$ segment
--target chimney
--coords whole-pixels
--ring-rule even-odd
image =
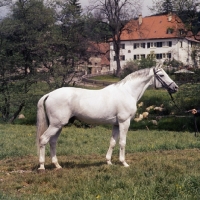
[[[139,25],[143,24],[142,23],[142,14],[140,14],[138,19],[139,21]]]
[[[171,22],[172,18],[172,15],[171,11],[168,15],[168,22]]]

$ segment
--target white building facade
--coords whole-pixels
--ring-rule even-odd
[[[154,20],[155,28],[151,25],[150,31],[148,28],[144,29],[139,23],[140,22],[135,22],[134,26],[134,30],[129,35],[128,31],[123,34],[122,33],[120,54],[121,66],[123,68],[127,61],[134,60],[139,60],[143,58],[147,58],[148,56],[153,54],[155,57],[157,62],[163,62],[167,60],[171,60],[174,59],[181,62],[185,65],[190,66],[194,66],[194,59],[192,59],[192,51],[198,48],[200,42],[191,37],[186,37],[183,33],[183,24],[179,25],[179,27],[176,26],[177,20],[172,21],[172,17],[170,22],[168,16],[163,17],[159,16],[149,17],[148,21]],[[110,70],[116,70],[115,53],[113,49],[113,44],[114,43],[110,42]],[[200,60],[198,55],[195,62],[199,65],[200,64],[199,60]],[[159,25],[161,26],[159,29]]]

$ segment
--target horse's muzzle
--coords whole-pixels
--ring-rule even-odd
[[[170,94],[175,93],[177,92],[179,87],[174,83],[175,84],[170,85],[170,88],[169,86],[168,91]]]

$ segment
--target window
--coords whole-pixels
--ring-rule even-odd
[[[171,59],[171,53],[167,53],[167,58]]]
[[[147,48],[156,47],[163,47],[164,43],[165,42],[153,42],[155,43],[151,42],[152,43],[148,42],[147,44]],[[145,47],[144,46],[144,48],[145,48]]]
[[[131,53],[131,50],[128,50],[128,53]]]
[[[122,49],[125,49],[125,44],[120,44],[120,48]]]
[[[172,28],[168,28],[167,30],[167,34],[172,34],[174,31],[174,29]]]
[[[162,47],[163,46],[162,42],[157,42],[157,47]]]
[[[172,47],[172,41],[168,41],[167,44],[167,46]]]
[[[133,46],[134,49],[141,48],[145,48],[146,44],[144,43],[134,43]]]
[[[180,29],[179,32],[180,35],[183,35],[184,34],[184,30],[182,29]]]
[[[134,57],[134,60],[139,60],[139,55],[134,55],[133,59]]]
[[[180,42],[180,48],[184,47],[183,46],[183,42],[181,40]]]
[[[134,43],[134,49],[140,48],[139,47],[139,43]]]
[[[120,58],[120,60],[125,60],[125,55],[121,55]]]
[[[145,43],[141,43],[141,48],[145,48]]]
[[[162,59],[162,55],[164,54],[156,54],[156,59]]]
[[[164,52],[162,56],[164,57],[162,58],[166,58],[166,54]]]
[[[121,55],[120,58],[120,60],[125,60],[125,55]],[[114,56],[114,61],[116,61],[116,56]]]
[[[145,58],[145,54],[141,54],[141,59],[144,59]]]

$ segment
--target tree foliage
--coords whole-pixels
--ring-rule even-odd
[[[126,62],[126,64],[122,70],[121,69],[120,77],[123,78],[127,76],[129,74],[140,69],[149,68],[153,67],[151,66],[156,66],[156,61],[155,56],[154,54],[150,54],[147,58],[143,58],[140,60],[130,60]]]
[[[121,70],[120,61],[120,38],[122,31],[128,20],[129,20],[139,13],[136,12],[139,11],[140,5],[139,1],[131,0],[107,0],[103,1],[93,0],[93,6],[91,6],[91,8],[96,14],[96,19],[100,19],[101,23],[103,23],[107,24],[111,33],[111,38],[113,42],[114,50],[116,59],[116,63],[117,67],[116,74],[119,75]]]
[[[30,102],[32,97],[30,96],[29,91],[33,85],[41,81],[46,81],[52,89],[68,85],[72,79],[76,74],[76,64],[81,57],[85,56],[86,48],[87,43],[82,34],[84,29],[84,23],[80,16],[82,11],[79,2],[74,0],[62,2],[58,4],[44,4],[44,0],[18,0],[11,4],[11,14],[0,22],[0,82],[1,86],[0,103],[0,110],[2,117],[5,121],[13,121],[25,106]]]
[[[170,0],[166,0],[162,3],[162,7],[163,11],[162,9],[161,12],[166,13],[168,13],[173,12],[173,8],[172,1]]]

